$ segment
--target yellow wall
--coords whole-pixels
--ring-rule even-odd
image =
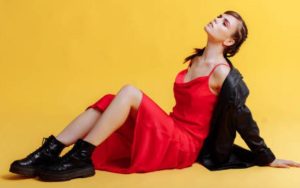
[[[24,155],[40,144],[42,136],[47,136],[52,133],[56,134],[79,113],[106,93],[115,93],[125,84],[131,84],[141,89],[169,113],[174,103],[172,86],[177,72],[185,68],[188,64],[182,64],[182,60],[191,53],[194,47],[203,47],[206,43],[206,34],[202,28],[219,14],[227,10],[234,10],[240,13],[246,22],[249,30],[249,36],[237,55],[230,60],[240,70],[250,90],[250,94],[247,102],[267,142],[280,157],[299,159],[299,153],[294,150],[300,143],[297,133],[300,114],[298,97],[300,93],[298,72],[300,67],[299,46],[300,40],[299,1],[293,0],[280,1],[268,0],[228,0],[224,1],[212,0],[115,0],[111,1],[31,0],[0,0],[0,98],[1,108],[0,145],[2,151],[9,154],[5,157],[1,154],[1,171],[6,173],[10,161]],[[12,152],[13,147],[19,152]]]

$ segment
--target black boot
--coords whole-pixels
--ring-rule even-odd
[[[92,144],[81,139],[78,139],[73,148],[69,151],[62,157],[58,163],[52,165],[44,166],[39,170],[38,175],[40,179],[40,180],[47,181],[62,181],[69,180],[74,178],[85,177],[93,176],[95,174],[95,170],[91,159],[91,156],[96,146]]]
[[[41,165],[47,165],[52,164],[59,159],[59,155],[64,148],[66,146],[55,138],[53,135],[52,135],[47,138],[43,138],[42,146],[41,146],[36,150],[28,155],[28,156],[24,158],[19,160],[15,160],[10,166],[10,167],[9,171],[15,173],[27,176],[33,177],[37,175],[37,171]]]

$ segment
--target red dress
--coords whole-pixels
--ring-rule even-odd
[[[183,78],[187,72],[187,68],[179,72],[176,76],[173,88],[174,95],[176,103],[169,115],[149,97],[143,92],[142,100],[135,119],[129,116],[124,124],[114,132],[103,142],[97,146],[92,155],[92,160],[96,170],[102,170],[126,174],[131,173],[140,173],[168,169],[179,169],[189,167],[195,162],[202,147],[204,140],[208,136],[210,122],[214,106],[217,100],[217,96],[210,91],[208,83],[209,77],[217,65],[216,65],[207,76],[198,77],[188,82],[183,82]],[[86,110],[91,107],[103,112],[114,98],[115,94],[106,94],[93,104],[87,107]]]

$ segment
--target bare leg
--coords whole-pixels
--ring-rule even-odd
[[[142,99],[142,92],[138,89],[133,86],[129,85],[125,85],[117,94],[105,111],[103,113],[94,126],[84,139],[86,141],[95,145],[99,145],[101,143],[116,130],[124,123],[130,114],[131,110],[136,111],[138,108]]]
[[[56,139],[68,146],[76,142],[79,138],[83,138],[91,129],[94,125],[96,121],[100,118],[102,113],[96,109],[90,108],[89,109],[83,112],[70,122],[70,124],[65,127],[56,137]]]

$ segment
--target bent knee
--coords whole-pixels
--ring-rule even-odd
[[[128,95],[134,96],[141,92],[138,88],[130,84],[127,84],[123,86],[120,91],[123,93],[127,94]]]
[[[138,105],[142,98],[142,94],[141,90],[134,86],[130,84],[126,84],[121,88],[120,92],[121,92],[130,97],[136,105]]]

